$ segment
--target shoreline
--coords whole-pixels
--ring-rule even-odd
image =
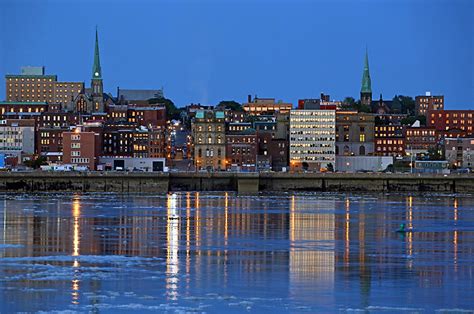
[[[108,192],[131,193],[156,193],[186,191],[235,191],[242,194],[264,192],[318,192],[416,192],[467,193],[474,193],[474,174],[453,174],[445,175],[441,174],[377,173],[279,173],[273,172],[251,173],[235,173],[227,172],[215,173],[199,172],[195,173],[183,172],[158,173],[94,172],[6,172],[0,174],[0,192]]]

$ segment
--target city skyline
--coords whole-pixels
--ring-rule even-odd
[[[20,66],[45,66],[48,74],[57,74],[60,80],[83,81],[88,85],[93,59],[94,31],[98,24],[105,93],[115,94],[117,88],[164,88],[164,95],[181,107],[193,102],[214,105],[223,100],[235,100],[242,103],[249,94],[280,99],[295,104],[298,98],[317,98],[322,91],[339,101],[348,96],[358,99],[363,71],[365,50],[368,46],[374,100],[382,94],[385,99],[391,99],[396,93],[410,96],[423,95],[425,91],[445,95],[447,109],[471,109],[474,92],[473,77],[468,68],[473,68],[472,53],[472,39],[455,38],[464,27],[472,26],[469,10],[473,4],[466,1],[455,1],[454,6],[443,0],[424,7],[429,2],[419,1],[409,6],[405,1],[398,7],[391,2],[385,2],[386,8],[372,1],[360,2],[355,6],[342,1],[335,5],[324,2],[313,4],[301,1],[292,6],[279,2],[271,6],[264,2],[237,4],[233,2],[227,3],[230,8],[213,1],[204,2],[199,14],[193,9],[194,4],[182,1],[177,4],[162,1],[156,6],[166,13],[158,19],[151,2],[139,1],[137,6],[123,1],[111,7],[110,2],[81,2],[69,3],[69,7],[81,22],[69,22],[66,29],[52,26],[64,22],[64,5],[56,3],[39,4],[27,1],[18,3],[2,2],[2,40],[0,68],[4,75],[19,73]],[[375,40],[373,25],[382,20],[380,16],[369,14],[388,12],[404,18],[405,24],[394,26],[385,22],[381,31],[386,36]],[[85,14],[89,5],[93,5],[100,13],[105,8],[117,14],[110,14],[118,21],[127,16],[135,17],[133,23],[108,23],[110,16],[98,18],[97,14]],[[422,9],[429,22],[443,16],[445,29],[432,29],[436,22],[418,24],[416,14]],[[361,20],[349,30],[347,26],[365,10],[372,22]],[[12,21],[19,13],[36,12],[29,21]],[[313,20],[304,19],[311,9],[321,8],[323,13]],[[281,16],[282,10],[290,17],[302,17],[285,23],[271,18]],[[205,18],[208,14],[215,18],[197,20],[197,26],[184,17],[195,17],[196,13]],[[401,43],[405,49],[389,45],[389,39],[405,39]],[[337,18],[355,8],[355,14],[342,20]],[[322,29],[333,17],[340,25],[329,24],[332,29]],[[59,44],[52,41],[66,32],[67,36]],[[5,99],[5,85],[0,85],[0,98]],[[253,29],[243,22],[251,20],[257,23]],[[222,14],[245,19],[225,19]],[[343,38],[348,44],[333,45]],[[228,46],[230,37],[234,38],[234,46]],[[442,45],[438,47],[433,39],[438,39]],[[263,23],[268,17],[273,23]],[[13,48],[5,50],[4,43]]]

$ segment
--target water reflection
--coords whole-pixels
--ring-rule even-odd
[[[315,283],[323,289],[330,291],[334,289],[334,281],[335,259],[334,253],[335,237],[334,231],[335,225],[335,199],[321,200],[316,201],[311,199],[299,196],[292,196],[290,212],[290,252],[289,256],[290,288],[290,292],[297,298],[302,294],[300,290],[307,288],[307,285],[314,285]],[[316,296],[312,295],[307,297],[315,298],[320,303],[332,303],[332,301],[327,295],[321,296]]]
[[[178,285],[179,281],[178,277],[179,269],[179,260],[178,256],[179,248],[179,221],[180,217],[178,213],[178,209],[177,205],[178,199],[178,195],[174,194],[168,194],[167,203],[167,256],[166,260],[167,270],[166,283],[167,297],[171,300],[177,300],[178,296]]]
[[[80,226],[79,222],[80,214],[80,198],[76,196],[73,200],[72,209],[72,214],[74,222],[73,223],[73,249],[72,256],[76,257],[80,255]],[[74,273],[72,281],[72,304],[78,305],[80,296],[79,294],[80,288],[79,272],[79,268],[80,264],[77,258],[75,258],[73,263],[73,267]]]
[[[87,305],[99,306],[105,299],[98,293],[104,289],[117,290],[122,299],[125,292],[137,291],[148,297],[164,298],[169,302],[179,304],[189,302],[190,296],[204,296],[208,293],[237,297],[251,296],[279,300],[293,306],[306,305],[315,311],[328,311],[335,307],[365,308],[375,304],[413,302],[429,308],[448,295],[454,305],[463,305],[472,289],[474,230],[474,198],[440,196],[435,200],[418,196],[342,195],[314,195],[304,194],[239,197],[231,193],[209,194],[194,192],[184,192],[154,197],[140,196],[59,195],[54,197],[5,197],[1,204],[1,245],[18,245],[14,248],[0,248],[0,258],[70,256],[69,262],[46,262],[32,260],[34,264],[65,267],[67,276],[56,280],[37,280],[35,271],[7,265],[1,269],[0,293],[3,300],[12,300],[10,307],[0,305],[0,311],[36,311],[43,308],[33,302],[26,308],[21,306],[25,289],[42,288],[72,291],[66,300],[62,294],[41,294],[46,308],[59,309],[52,304],[72,304],[74,309],[85,310]],[[130,263],[118,264],[110,262],[103,269],[86,257],[96,255],[156,258],[162,258],[161,262],[138,266],[130,276]],[[401,222],[417,231],[400,238],[394,231]],[[380,287],[394,299],[384,299]],[[466,289],[449,289],[454,285],[460,285]],[[142,301],[126,295],[133,302]]]

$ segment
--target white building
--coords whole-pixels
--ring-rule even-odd
[[[0,120],[0,153],[3,153],[8,156],[16,156],[20,157],[22,154],[31,155],[35,153],[35,127],[34,120],[30,119],[26,119],[24,120]]]
[[[148,158],[126,157],[119,157],[103,156],[99,158],[100,162],[98,169],[99,170],[131,171],[156,172],[168,172],[168,168],[165,164],[166,158]]]
[[[330,163],[334,169],[335,165],[336,115],[334,110],[291,110],[290,115],[290,168],[297,171],[301,170],[320,171],[328,168]]]

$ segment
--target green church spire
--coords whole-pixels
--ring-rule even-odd
[[[365,62],[364,67],[362,80],[361,93],[372,93],[371,86],[371,80],[370,76],[369,69],[368,52],[366,48]]]
[[[94,61],[92,75],[92,79],[102,79],[100,62],[99,52],[98,35],[98,31],[96,26],[96,37],[95,44]]]

